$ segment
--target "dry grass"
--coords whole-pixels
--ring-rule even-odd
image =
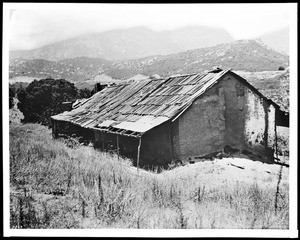
[[[53,140],[49,129],[36,124],[10,125],[10,182],[11,210],[10,222],[11,228],[173,228],[209,228],[225,228],[288,229],[289,224],[288,173],[288,168],[283,167],[278,189],[278,176],[280,167],[276,165],[269,165],[244,159],[225,159],[198,163],[177,168],[157,174],[140,169],[139,175],[128,159],[117,160],[115,156],[97,151],[92,148],[77,145],[73,148],[67,147],[62,140]],[[235,166],[243,166],[243,170]]]
[[[290,129],[287,127],[277,127],[278,146],[279,150],[278,153],[281,160],[281,161],[286,163],[289,164],[289,133]]]

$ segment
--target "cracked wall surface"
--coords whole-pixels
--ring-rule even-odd
[[[230,74],[227,74],[215,85],[199,98],[195,100],[189,109],[174,123],[173,138],[174,149],[178,158],[185,160],[189,158],[197,157],[220,151],[227,145],[240,150],[246,149],[258,154],[271,156],[275,147],[276,138],[275,125],[275,107],[249,88],[243,83]]]
[[[276,110],[274,106],[268,103],[263,99],[257,96],[256,94],[249,90],[247,90],[247,104],[246,102],[247,109],[247,113],[245,119],[245,140],[250,148],[257,150],[262,153],[266,152],[267,154],[272,152],[275,149],[276,139],[275,112]]]
[[[178,142],[176,147],[177,149],[177,154],[181,159],[186,160],[190,157],[195,157],[222,150],[224,143],[225,121],[225,107],[224,90],[221,88],[212,88],[205,93],[202,97],[197,99],[192,105],[178,120],[178,137],[176,138]]]
[[[246,104],[247,108],[247,112],[245,120],[245,139],[251,147],[256,147],[265,146],[265,138],[264,136],[265,132],[265,128],[267,127],[265,119],[265,110],[263,104],[263,99],[257,98],[257,96],[250,91],[247,91],[247,102]]]

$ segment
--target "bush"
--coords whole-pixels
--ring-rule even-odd
[[[94,91],[87,89],[89,88],[86,88],[82,89],[78,89],[78,94],[77,94],[79,99],[86,98],[88,98],[92,96],[92,92]]]
[[[77,90],[74,84],[62,79],[54,80],[56,79],[46,78],[48,79],[35,80],[29,84],[29,86],[25,89],[22,88],[19,90],[17,95],[19,100],[18,107],[23,112],[24,116],[24,122],[37,122],[47,126],[51,126],[50,116],[58,114],[65,110],[61,102],[75,101],[77,97]]]

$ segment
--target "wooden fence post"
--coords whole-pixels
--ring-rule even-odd
[[[141,136],[139,139],[138,151],[137,156],[137,172],[139,175],[139,166],[140,154],[141,140]]]
[[[117,150],[118,162],[119,160],[119,136],[117,133]]]

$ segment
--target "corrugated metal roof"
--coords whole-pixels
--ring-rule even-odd
[[[224,74],[231,70],[222,70],[218,71],[214,71],[203,74],[194,74],[170,77],[163,79],[149,79],[129,84],[112,86],[106,88],[79,104],[76,108],[71,111],[62,113],[52,117],[53,119],[63,121],[68,121],[86,128],[98,129],[104,131],[138,137],[153,128],[171,119],[175,118],[189,107],[193,101],[216,83]]]

